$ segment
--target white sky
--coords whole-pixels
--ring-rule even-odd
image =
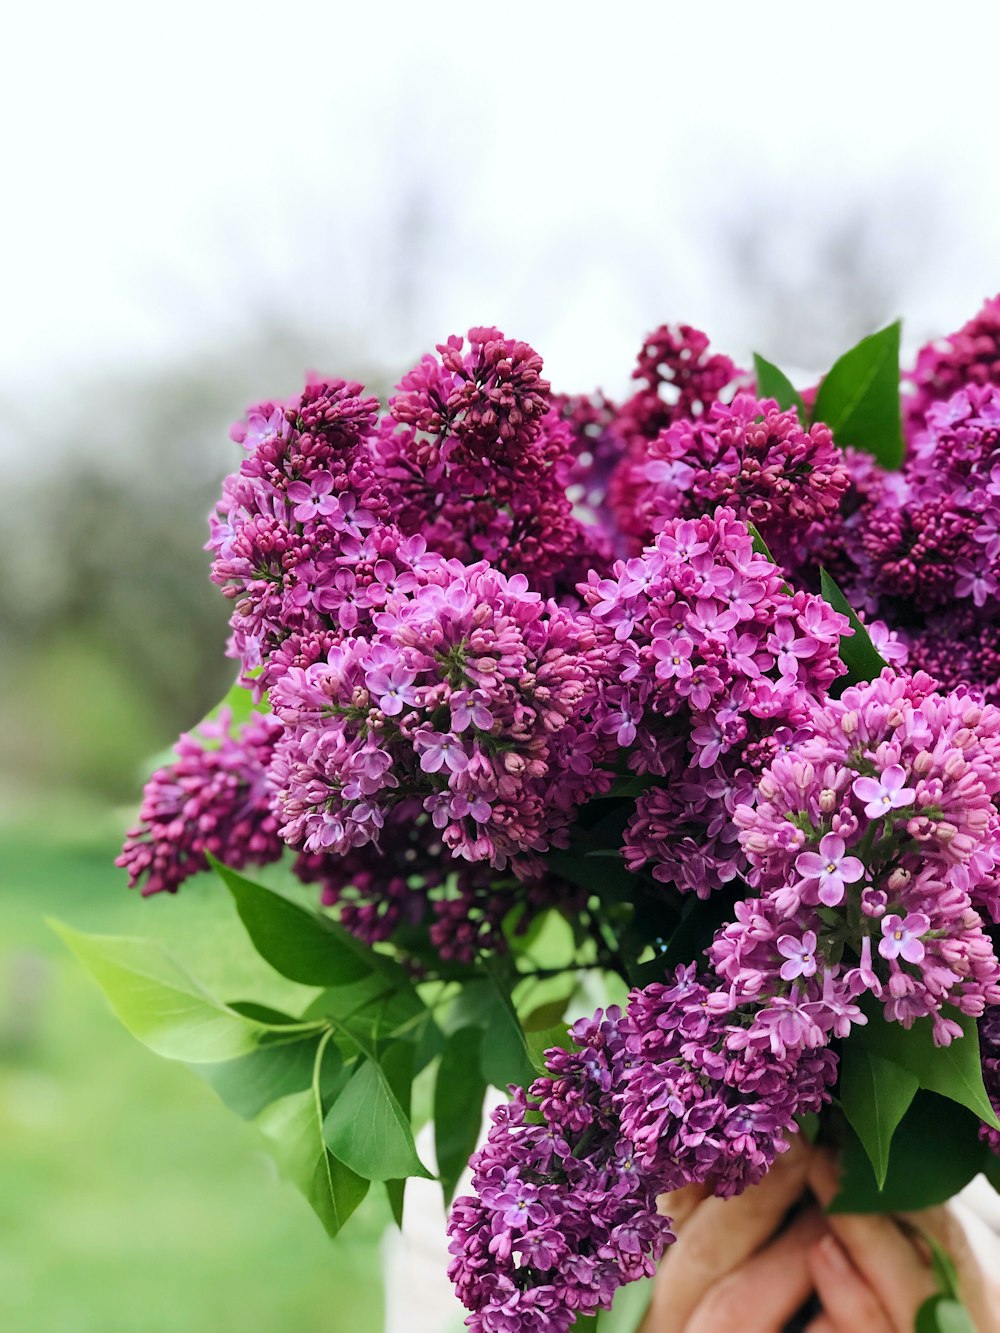
[[[6,26],[0,100],[0,300],[0,399],[9,423],[0,451],[16,456],[18,423],[96,375],[164,364],[235,341],[269,314],[282,314],[315,331],[319,348],[334,330],[393,368],[470,323],[492,322],[536,344],[560,388],[621,383],[644,331],[667,318],[705,326],[721,348],[744,355],[759,326],[747,291],[734,291],[719,253],[719,232],[750,215],[771,218],[774,249],[791,275],[807,273],[814,236],[847,205],[870,215],[907,273],[901,302],[913,337],[952,328],[1000,286],[1000,155],[996,148],[999,9],[995,4],[797,3],[520,4],[250,3],[66,1],[20,5]],[[401,215],[420,220],[416,261],[401,247]]]

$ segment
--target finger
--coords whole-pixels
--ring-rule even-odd
[[[697,1207],[709,1194],[709,1187],[705,1184],[699,1183],[685,1186],[672,1192],[657,1197],[657,1212],[671,1219],[675,1233],[682,1227]]]
[[[788,1209],[800,1198],[804,1190],[810,1153],[796,1138],[789,1150],[778,1159],[762,1183],[730,1200],[708,1197],[693,1210],[661,1266],[654,1293],[652,1311],[655,1317],[650,1327],[658,1333],[680,1333],[703,1296],[718,1280],[737,1267],[775,1233]]]
[[[852,1330],[863,1330],[867,1333],[895,1333],[883,1306],[869,1284],[863,1279],[834,1235],[828,1234],[813,1247],[808,1257],[809,1269],[825,1313],[835,1329],[848,1333]]]
[[[891,1327],[905,1333],[912,1329],[916,1312],[922,1302],[939,1291],[936,1280],[910,1240],[891,1217],[873,1214],[827,1214],[827,1224],[862,1277],[872,1289],[889,1317]],[[826,1153],[813,1153],[809,1170],[809,1183],[819,1202],[825,1207],[836,1194],[838,1170],[836,1164]]]
[[[853,1333],[852,1330],[838,1328],[825,1313],[813,1319],[806,1327],[805,1333]]]
[[[786,1232],[717,1282],[701,1300],[685,1329],[685,1333],[777,1333],[808,1299],[813,1286],[808,1259],[811,1248],[827,1228],[818,1210],[813,1209],[799,1216]]]

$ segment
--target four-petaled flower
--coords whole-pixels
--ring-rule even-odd
[[[845,840],[836,833],[828,833],[821,839],[817,851],[805,851],[796,858],[795,866],[805,881],[818,883],[818,899],[825,905],[830,907],[837,906],[844,897],[845,885],[855,883],[864,876],[865,868],[863,862],[856,857],[847,855]]]
[[[879,778],[865,776],[859,777],[853,783],[853,793],[866,803],[865,812],[870,819],[880,818],[891,811],[911,804],[915,796],[915,789],[904,785],[906,781],[906,775],[902,767],[897,764],[886,769]]]
[[[880,955],[887,959],[895,959],[901,957],[908,962],[918,965],[925,957],[925,947],[920,938],[929,930],[930,924],[929,918],[923,913],[909,913],[905,919],[894,913],[882,918],[881,927],[883,937],[878,946]]]
[[[338,497],[332,494],[334,481],[330,473],[318,472],[308,481],[300,480],[289,484],[287,491],[288,499],[294,503],[293,516],[298,522],[306,522],[320,515],[331,515],[337,513],[341,507]]]
[[[461,773],[467,768],[469,760],[458,737],[451,733],[439,733],[431,730],[417,731],[414,737],[414,745],[420,757],[420,766],[424,772],[435,773],[444,768],[453,773]]]
[[[814,931],[806,931],[800,939],[790,935],[780,936],[777,942],[777,949],[786,960],[780,968],[780,976],[784,979],[790,981],[800,977],[806,978],[814,975],[817,970],[816,952],[817,944],[817,937]]]
[[[405,705],[417,703],[418,691],[412,685],[416,678],[416,673],[399,662],[388,667],[380,666],[369,671],[366,676],[366,682],[369,692],[376,698],[378,708],[388,716],[397,716]]]

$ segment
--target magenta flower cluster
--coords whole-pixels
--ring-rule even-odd
[[[656,1212],[657,1181],[640,1169],[633,1146],[623,1132],[618,1108],[628,1063],[628,1021],[614,1008],[577,1024],[570,1032],[578,1050],[547,1052],[549,1076],[540,1078],[527,1091],[513,1089],[510,1103],[495,1110],[487,1143],[472,1159],[474,1195],[459,1197],[453,1207],[449,1225],[451,1261],[449,1271],[460,1299],[473,1312],[467,1322],[474,1333],[521,1333],[525,1330],[565,1333],[577,1317],[609,1306],[619,1285],[651,1275],[666,1245],[674,1239],[667,1219]]]
[[[704,417],[681,419],[653,439],[641,458],[629,457],[621,466],[628,474],[624,505],[620,501],[615,516],[618,528],[646,542],[661,529],[665,520],[677,517],[696,517],[726,505],[760,530],[774,556],[787,567],[802,563],[804,546],[812,526],[837,514],[848,483],[847,466],[829,428],[820,422],[804,430],[794,410],[782,412],[775,402],[740,393],[730,405],[715,401]]]
[[[732,812],[750,794],[755,776],[779,746],[790,744],[813,696],[821,696],[843,669],[837,653],[847,620],[815,595],[788,592],[779,569],[755,551],[746,526],[731,511],[720,508],[712,518],[667,521],[651,546],[640,556],[616,563],[610,577],[591,576],[583,592],[601,644],[602,680],[594,725],[627,749],[630,769],[662,779],[639,798],[624,837],[624,857],[632,871],[650,865],[655,879],[704,896],[739,873],[741,858]]]
[[[564,1332],[577,1316],[610,1306],[618,1286],[651,1274],[665,1246],[674,1239],[667,1219],[656,1212],[657,1195],[694,1181],[707,1181],[724,1197],[761,1178],[789,1141],[797,1116],[817,1111],[828,1097],[837,1067],[832,1051],[788,1043],[780,1058],[753,1040],[754,1006],[737,1011],[729,998],[699,980],[693,968],[679,968],[672,982],[633,992],[626,1015],[614,1009],[577,1023],[570,1033],[578,1049],[547,1051],[547,1074],[495,1113],[488,1141],[472,1160],[474,1194],[457,1199],[450,1218],[451,1275],[459,1297],[474,1312],[467,1323],[477,1333]]]
[[[1000,1001],[1000,969],[988,930],[1000,904],[1000,819],[994,801],[1000,791],[1000,710],[963,691],[939,695],[926,675],[896,676],[887,670],[878,681],[846,690],[840,699],[813,703],[800,740],[774,758],[757,783],[753,798],[735,811],[742,848],[750,864],[747,880],[756,893],[736,905],[734,921],[719,932],[708,956],[730,994],[745,1000],[770,997],[758,1022],[768,1024],[771,1049],[779,1054],[790,1034],[815,1045],[848,1035],[852,1024],[866,1021],[858,1000],[867,994],[881,1002],[886,1018],[908,1027],[917,1019],[931,1015],[936,1041],[945,1045],[963,1031],[943,1010],[945,1004],[975,1018]]]
[[[542,601],[520,574],[508,578],[484,562],[469,566],[443,561],[433,581],[375,613],[371,638],[347,638],[311,667],[291,667],[271,689],[271,703],[286,729],[277,746],[272,771],[284,838],[307,851],[340,854],[378,839],[389,814],[398,801],[417,796],[451,855],[501,868],[566,842],[566,831],[579,805],[610,787],[612,775],[604,762],[611,746],[587,722],[596,688],[595,635],[585,618]]]
[[[932,402],[911,440],[904,471],[892,474],[851,459],[852,480],[857,479],[849,519],[838,515],[811,533],[812,554],[835,571],[847,594],[860,609],[893,625],[903,642],[911,669],[924,669],[948,686],[971,682],[996,699],[1000,667],[1000,388],[969,384],[946,400]]]
[[[177,760],[158,769],[147,782],[136,826],[130,829],[116,865],[128,871],[130,888],[142,883],[142,893],[175,892],[183,880],[208,868],[207,854],[235,868],[277,861],[285,848],[272,807],[267,771],[281,726],[271,715],[254,714],[236,735],[229,710],[222,710],[216,720],[202,724],[197,733],[181,735],[176,745]]]

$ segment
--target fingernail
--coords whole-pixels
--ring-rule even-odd
[[[827,1234],[818,1244],[816,1248],[822,1260],[834,1271],[845,1272],[849,1267],[849,1260],[834,1236]]]

